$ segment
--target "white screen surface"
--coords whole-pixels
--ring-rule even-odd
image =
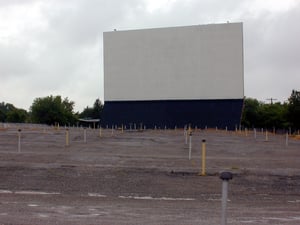
[[[230,23],[226,24],[217,24],[180,27],[108,32],[104,32],[104,101],[159,100],[178,100],[211,99],[240,99],[244,97],[243,64],[243,38],[242,23]]]

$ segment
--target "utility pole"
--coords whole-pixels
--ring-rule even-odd
[[[272,102],[278,100],[274,98],[267,98],[269,99],[265,99],[271,102],[271,105],[274,103]]]

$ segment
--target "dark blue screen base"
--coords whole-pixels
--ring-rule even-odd
[[[236,127],[240,125],[241,116],[243,104],[243,99],[227,99],[225,100],[171,100],[149,101],[106,101],[104,107],[101,124],[103,126],[121,126],[122,124],[127,127],[136,125],[138,127],[142,126],[148,128],[152,128],[156,127],[165,128],[183,127],[186,125],[190,124],[194,127],[202,128],[206,127],[225,129],[225,127],[232,130]]]

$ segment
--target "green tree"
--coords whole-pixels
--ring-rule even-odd
[[[18,109],[16,108],[12,110],[7,113],[7,117],[6,121],[9,122],[18,123],[22,123],[26,122],[27,118],[28,118],[28,114],[26,110],[22,109]]]
[[[93,107],[88,107],[88,106],[84,109],[82,113],[81,113],[78,115],[82,118],[88,118],[97,119],[101,118],[101,114],[103,110],[103,106],[100,100],[98,99],[96,99],[93,105]]]
[[[261,104],[258,100],[251,98],[246,98],[244,101],[244,106],[242,118],[242,125],[246,127],[255,127],[259,125],[259,109]]]
[[[7,103],[2,102],[1,104],[0,102],[0,121],[3,122],[10,122],[21,123],[26,122],[28,118],[28,114],[26,110],[16,108],[13,104]]]
[[[287,128],[289,124],[287,119],[287,115],[288,109],[287,104],[282,104],[279,102],[272,104],[262,104],[258,112],[259,114],[259,123],[260,127],[271,128],[275,127],[276,128]]]
[[[289,103],[288,110],[288,116],[291,124],[293,128],[298,129],[300,128],[300,91],[292,90],[292,92],[290,98],[288,99]]]
[[[62,100],[61,96],[51,96],[53,95],[41,98],[36,98],[33,103],[30,109],[32,122],[49,124],[49,125],[57,123],[64,125],[69,124],[74,124],[76,121],[76,117],[73,111],[75,102],[71,101],[70,101],[66,98]]]
[[[288,128],[289,124],[290,124],[288,118],[288,104],[282,104],[279,102],[272,104],[266,104],[255,99],[251,98],[246,98],[244,104],[244,108],[242,118],[242,125],[246,127],[254,127],[271,128],[275,127],[276,128]]]

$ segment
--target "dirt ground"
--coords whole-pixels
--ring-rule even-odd
[[[0,125],[0,224],[30,225],[35,224],[157,224],[194,224],[209,225],[220,224],[221,212],[221,192],[222,182],[219,177],[220,171],[231,171],[234,175],[229,184],[227,211],[227,224],[237,225],[248,224],[257,224],[261,225],[274,224],[300,225],[300,141],[290,136],[287,144],[285,135],[268,133],[268,141],[264,132],[256,131],[256,139],[253,131],[232,132],[217,130],[194,130],[192,138],[191,159],[189,159],[189,137],[186,142],[183,130],[161,130],[127,131],[105,129],[97,129],[69,128],[69,146],[66,146],[66,132],[64,128],[56,129],[52,127],[23,125]],[[204,138],[206,142],[206,176],[200,176],[202,158],[201,151]],[[18,145],[18,128],[22,129],[20,137],[20,149]]]

